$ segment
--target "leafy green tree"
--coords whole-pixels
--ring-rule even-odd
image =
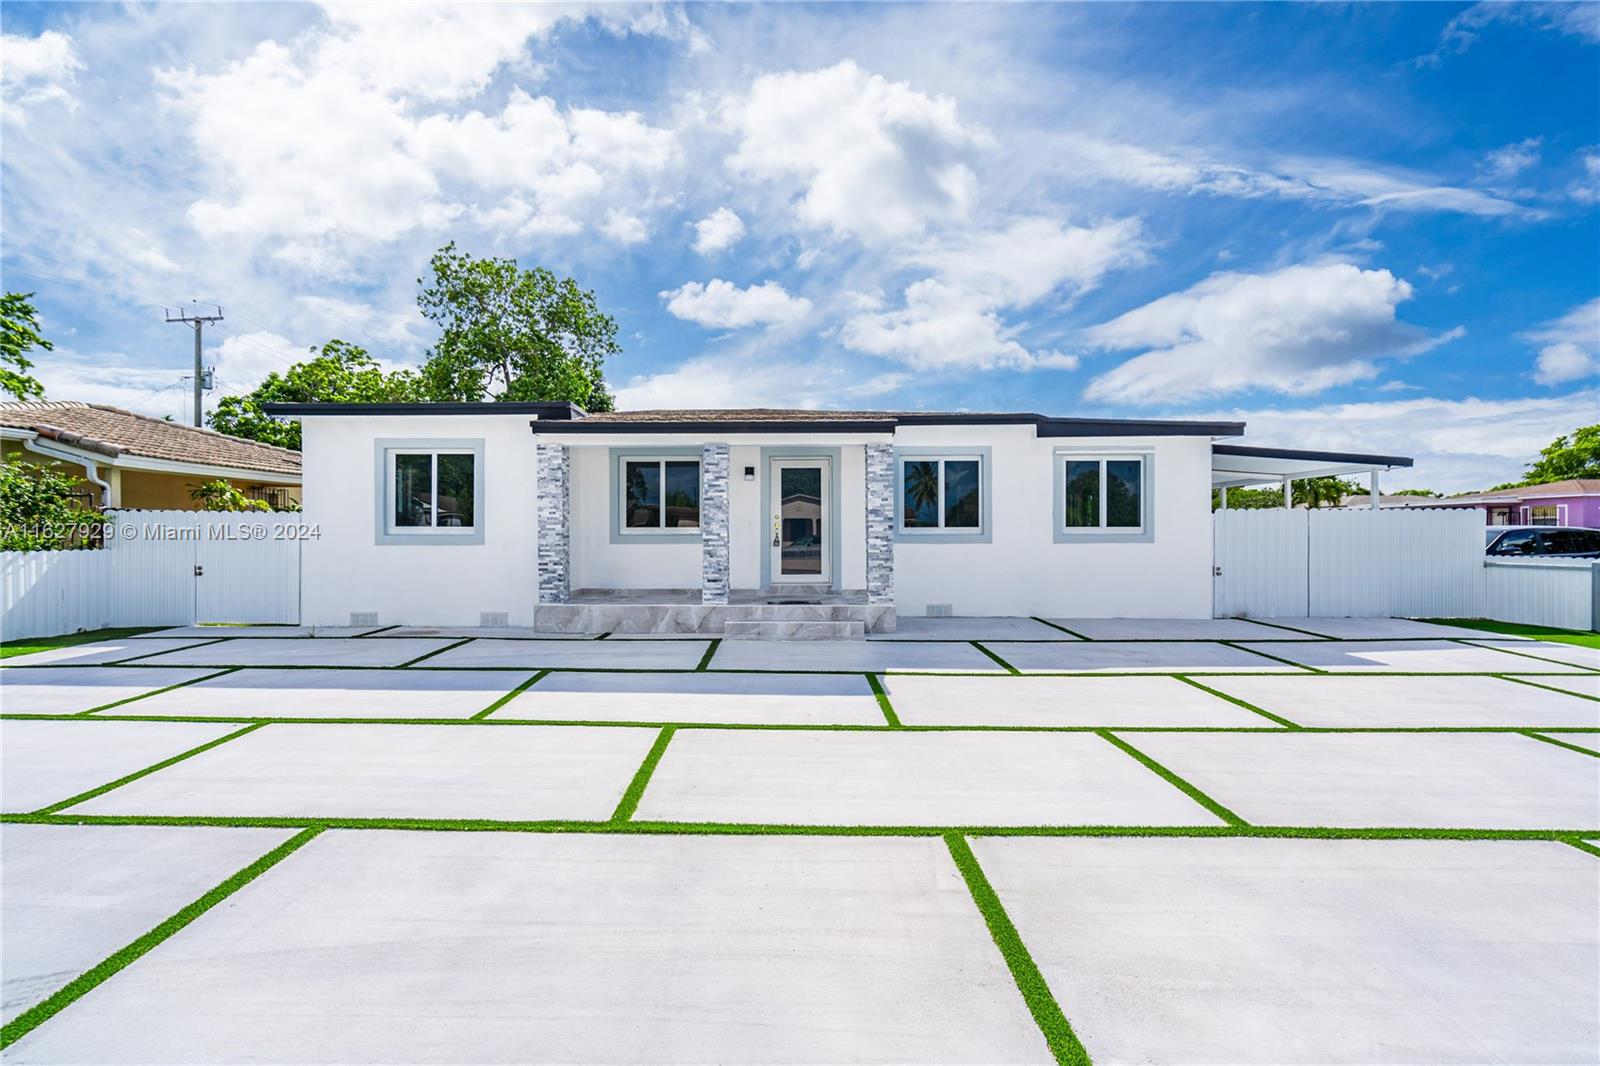
[[[418,307],[443,331],[421,372],[430,400],[570,401],[592,411],[611,410],[614,404],[603,377],[604,360],[620,351],[615,320],[600,311],[593,294],[543,268],[522,269],[514,259],[476,258],[458,251],[452,241],[431,258],[432,280],[419,279]]]
[[[1391,495],[1402,496],[1414,496],[1434,498],[1440,497],[1442,494],[1433,490],[1416,488],[1404,489],[1394,491]]]
[[[279,421],[263,412],[261,405],[272,402],[417,402],[428,399],[420,376],[410,369],[387,372],[361,347],[334,338],[319,348],[311,348],[314,358],[294,365],[283,373],[271,372],[261,384],[248,395],[223,397],[208,418],[211,428],[227,434],[293,449],[301,447],[301,427],[298,421]]]
[[[1559,436],[1541,451],[1540,458],[1530,465],[1522,481],[1496,486],[1497,489],[1583,478],[1600,478],[1600,424],[1578,428],[1570,437],[1565,435]]]
[[[39,333],[37,313],[31,302],[34,293],[7,292],[0,296],[0,390],[20,400],[42,399],[44,395],[43,385],[27,372],[35,365],[25,355],[35,349],[46,351],[53,350],[53,344]]]
[[[1359,495],[1366,491],[1364,487],[1353,481],[1332,477],[1322,477],[1294,480],[1291,491],[1292,503],[1297,507],[1316,507],[1339,504],[1346,496]],[[1266,509],[1283,507],[1283,494],[1281,488],[1231,488],[1228,492],[1228,505],[1230,509]],[[1217,490],[1212,491],[1212,510],[1220,507],[1220,496]]]
[[[223,479],[217,479],[200,484],[189,492],[190,498],[200,503],[202,510],[227,512],[270,511],[272,507],[265,501],[251,499],[235,486]]]
[[[103,518],[98,512],[85,505],[80,497],[84,487],[76,477],[50,467],[16,459],[0,462],[0,550],[15,551],[59,550],[92,546],[103,526]]]

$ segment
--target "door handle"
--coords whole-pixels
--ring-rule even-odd
[[[773,519],[773,531],[772,548],[781,548],[780,523],[780,516],[775,515]]]
[[[204,575],[203,565],[197,564],[194,567],[194,576],[199,577]]]

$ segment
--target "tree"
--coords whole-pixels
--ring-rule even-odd
[[[1541,451],[1540,458],[1530,465],[1521,481],[1494,487],[1499,489],[1581,478],[1600,478],[1600,424],[1578,428],[1570,437],[1565,435],[1559,436]]]
[[[1442,494],[1433,490],[1417,488],[1411,488],[1409,489],[1402,489],[1394,491],[1391,495],[1402,496],[1414,496],[1436,498],[1441,496]]]
[[[418,373],[408,370],[387,372],[361,347],[334,338],[319,348],[312,347],[313,359],[293,365],[283,373],[273,372],[252,392],[243,396],[224,396],[207,420],[212,428],[223,433],[298,450],[301,444],[301,427],[298,421],[280,421],[266,414],[261,405],[270,402],[417,402],[428,398]]]
[[[240,490],[224,479],[216,479],[201,484],[189,492],[190,498],[201,503],[201,510],[226,512],[267,511],[273,510],[266,501],[250,499]]]
[[[0,550],[11,551],[58,550],[91,546],[103,525],[103,517],[81,501],[82,483],[76,478],[59,470],[15,459],[0,462]]]
[[[430,400],[570,401],[592,411],[612,410],[613,400],[603,380],[604,359],[619,352],[616,321],[599,310],[593,293],[540,267],[522,269],[514,259],[476,258],[457,250],[452,241],[431,258],[432,281],[419,278],[418,306],[442,331],[421,373]]]
[[[53,351],[53,344],[39,333],[37,313],[31,302],[34,293],[6,292],[0,299],[0,389],[19,400],[42,399],[45,393],[42,384],[28,373],[34,365],[25,354],[35,349]]]
[[[1295,507],[1318,508],[1326,504],[1338,505],[1346,496],[1362,494],[1365,490],[1358,483],[1334,477],[1321,477],[1294,480],[1290,494]],[[1283,507],[1283,494],[1281,488],[1230,488],[1228,494],[1229,509],[1266,509]],[[1212,510],[1220,507],[1219,492],[1212,490]]]

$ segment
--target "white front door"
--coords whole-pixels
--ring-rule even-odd
[[[832,548],[830,541],[830,495],[831,461],[824,459],[773,459],[769,475],[770,497],[770,578],[773,585],[786,583],[831,584]]]

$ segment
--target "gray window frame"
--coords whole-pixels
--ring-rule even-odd
[[[486,522],[484,438],[377,438],[375,444],[375,545],[446,546],[480,545],[484,543]],[[417,454],[472,454],[474,461],[474,525],[470,527],[392,527],[394,485],[390,473],[390,456],[396,453]]]
[[[992,543],[992,493],[991,488],[992,446],[939,446],[935,447],[907,447],[895,449],[894,529],[896,541],[955,544]],[[941,524],[944,517],[943,485],[944,475],[942,462],[947,460],[979,462],[980,526],[976,529],[965,527],[904,527],[905,464],[909,461],[941,461],[940,474],[941,497],[939,511]]]
[[[1122,543],[1153,543],[1155,538],[1154,479],[1154,452],[1146,449],[1084,449],[1056,448],[1052,454],[1053,502],[1052,511],[1053,538],[1056,543],[1090,544]],[[1064,514],[1066,469],[1068,461],[1098,461],[1101,465],[1101,483],[1100,498],[1103,523],[1106,503],[1104,462],[1108,461],[1135,460],[1141,462],[1141,526],[1136,530],[1120,527],[1066,527]]]
[[[704,474],[703,451],[702,447],[615,447],[609,449],[610,543],[615,544],[650,544],[700,542],[702,526],[691,529],[656,527],[624,527],[626,479],[624,473],[624,463],[641,461],[674,462],[693,460],[699,468],[700,498],[704,507]]]

